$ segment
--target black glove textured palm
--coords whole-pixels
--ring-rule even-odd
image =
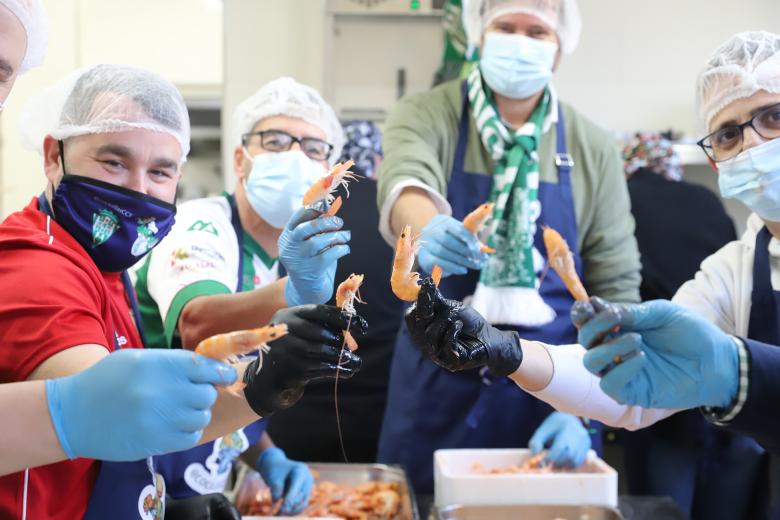
[[[417,302],[407,311],[405,318],[413,342],[426,358],[451,371],[456,371],[487,366],[491,373],[497,376],[506,376],[516,371],[522,361],[522,350],[518,334],[513,331],[502,331],[492,326],[476,311],[458,301],[445,299],[438,290],[431,279],[423,279]]]
[[[349,329],[353,336],[358,337],[367,331],[367,322],[358,315],[348,317],[338,307],[323,305],[303,305],[282,309],[276,312],[271,323],[285,323],[288,327],[288,334],[272,343],[269,353],[264,354],[261,371],[257,373],[258,359],[249,364],[244,375],[246,399],[254,411],[265,418],[279,410],[288,408],[297,402],[303,394],[305,386],[312,381],[335,379],[337,370],[340,378],[349,379],[360,370],[362,362],[359,356],[342,346],[344,342],[343,330]]]
[[[169,497],[166,498],[165,515],[165,520],[240,520],[241,516],[239,512],[222,493],[213,493],[213,494],[201,495],[176,500]]]

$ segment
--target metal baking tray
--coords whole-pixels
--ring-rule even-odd
[[[526,520],[625,520],[618,510],[599,506],[538,505],[517,505],[515,506],[451,506],[439,509],[434,517],[438,520],[505,520],[509,519]]]
[[[356,485],[367,482],[399,482],[401,490],[401,504],[400,513],[392,520],[420,520],[419,514],[414,494],[404,470],[399,467],[380,464],[350,464],[328,463],[307,463],[310,468],[318,472],[321,480],[341,484]],[[249,501],[253,501],[259,488],[264,485],[258,473],[245,466],[239,474],[233,494],[234,502],[239,509]]]

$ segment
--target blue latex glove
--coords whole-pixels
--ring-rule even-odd
[[[582,324],[579,334],[580,344],[589,349],[584,358],[584,364],[589,371],[597,375],[602,374],[600,385],[603,391],[620,403],[651,408],[685,409],[702,406],[727,407],[737,394],[739,372],[737,347],[733,339],[711,323],[689,311],[668,301],[658,300],[636,305],[620,305],[593,298],[593,304],[579,302],[572,310],[572,320]],[[594,305],[602,310],[594,315],[592,309]],[[619,333],[612,332],[615,325],[620,327]],[[636,356],[630,357],[633,352],[639,352]]]
[[[285,498],[280,513],[284,515],[298,515],[304,510],[308,503],[314,483],[314,479],[307,465],[303,463],[290,460],[280,448],[272,447],[263,451],[258,458],[255,467],[271,490],[272,500],[275,501],[284,496]]]
[[[344,221],[338,217],[318,217],[323,213],[309,208],[300,208],[292,217],[278,239],[279,259],[287,271],[288,279],[285,290],[285,296],[288,306],[307,304],[324,304],[333,296],[335,275],[338,259],[348,254],[350,250],[348,245],[351,235],[349,231],[340,231]]]
[[[558,467],[577,468],[583,464],[591,447],[591,438],[586,428],[577,417],[560,412],[552,412],[537,429],[529,442],[529,448],[534,455],[546,448],[549,450],[544,460]]]
[[[235,369],[225,364],[183,350],[145,349],[124,349],[112,353],[85,371],[66,377],[46,381],[48,406],[54,427],[64,451],[69,458],[84,457],[110,461],[134,461],[153,455],[188,449],[195,445],[211,418],[210,409],[218,396],[213,384],[232,384],[238,378]]]
[[[418,253],[418,261],[421,268],[430,274],[434,265],[439,265],[443,271],[443,276],[466,274],[468,269],[481,269],[488,256],[480,251],[480,244],[477,238],[464,227],[462,223],[450,216],[438,214],[422,229],[420,240],[421,245]]]

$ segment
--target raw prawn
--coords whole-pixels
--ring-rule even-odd
[[[588,301],[589,297],[576,271],[573,256],[566,242],[558,232],[551,228],[544,226],[543,238],[547,253],[549,266],[557,273],[574,299],[578,301]]]
[[[360,299],[359,290],[365,276],[352,273],[346,280],[340,283],[336,291],[336,304],[349,319],[348,323],[350,323],[352,318],[356,313],[354,302],[366,303]],[[334,385],[334,394],[335,414],[339,439],[343,456],[346,462],[347,458],[342,435],[339,412],[338,401],[338,368]],[[347,329],[343,330],[344,341],[339,356],[338,366],[340,367],[343,353],[343,347],[346,346],[349,350],[354,352],[358,348],[358,344],[349,330],[349,324]]]
[[[545,458],[548,452],[542,451],[537,454],[531,457],[524,462],[521,466],[522,469],[526,470],[541,469],[546,467]]]
[[[548,451],[543,451],[527,459],[521,464],[513,464],[506,466],[486,468],[479,462],[472,464],[471,470],[475,473],[490,475],[517,474],[524,473],[553,473],[553,466],[544,461]],[[566,469],[557,469],[556,472],[566,472]]]
[[[214,335],[201,341],[195,349],[195,353],[217,360],[233,363],[238,362],[238,356],[250,353],[256,350],[267,352],[269,348],[268,343],[280,338],[288,333],[287,324],[278,324],[252,329]],[[225,388],[233,394],[244,388],[244,383],[237,382]],[[262,356],[257,367],[258,373],[262,365]]]
[[[465,228],[473,234],[476,235],[480,232],[487,221],[492,215],[495,204],[491,202],[487,202],[482,204],[464,218],[462,222]],[[488,253],[495,253],[495,249],[480,242],[480,251]]]
[[[315,476],[317,482],[313,488],[308,505],[302,514],[305,518],[320,517],[337,517],[349,520],[365,519],[372,520],[388,520],[407,517],[402,499],[402,491],[398,482],[367,482],[356,486],[325,481],[321,481]],[[258,491],[253,499],[239,505],[240,513],[245,516],[258,515],[268,515],[274,510],[270,490],[264,489]]]
[[[570,293],[576,300],[585,302],[589,301],[589,297],[576,271],[573,256],[566,242],[558,232],[549,227],[545,227],[543,233],[543,238],[548,256],[548,263],[559,276]],[[610,330],[595,338],[593,343],[597,344],[604,340],[608,334],[617,334],[620,330],[620,326],[615,324]],[[617,364],[629,358],[625,357],[616,356],[613,362]],[[611,370],[607,366],[606,371]]]
[[[420,291],[419,280],[420,274],[412,271],[416,254],[419,248],[419,236],[415,238],[412,234],[410,225],[406,225],[403,229],[397,241],[396,249],[391,277],[391,287],[394,294],[400,299],[406,301],[416,301]],[[442,274],[442,270],[438,265],[434,265],[431,276],[438,287]]]
[[[329,209],[324,215],[331,216],[335,215],[342,205],[342,201],[341,197],[335,197],[331,194],[340,186],[343,186],[347,192],[347,197],[349,196],[348,185],[349,181],[357,179],[357,176],[348,169],[355,164],[353,160],[348,161],[337,164],[331,168],[327,175],[316,181],[307,191],[304,195],[303,202],[303,206],[309,206],[318,202],[323,201],[329,205]]]
[[[365,303],[360,297],[359,290],[364,278],[363,274],[358,275],[353,273],[344,281],[339,285],[336,291],[336,306],[342,309],[345,314],[351,317],[357,314],[353,303],[356,301],[361,303]],[[358,345],[348,329],[343,331],[346,346],[352,351],[357,350]]]
[[[378,491],[373,495],[371,503],[373,512],[379,516],[388,517],[393,517],[400,507],[400,495],[392,490],[388,489]]]

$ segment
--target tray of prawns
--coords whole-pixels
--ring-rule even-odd
[[[402,468],[378,464],[309,463],[309,467],[316,480],[309,504],[302,514],[295,518],[341,519],[354,520],[420,520],[414,495]],[[234,502],[245,520],[257,520],[278,517],[281,501],[274,502],[267,487],[258,473],[245,467],[240,473],[235,487]]]
[[[576,469],[556,468],[544,462],[545,452],[534,455],[527,449],[449,449],[434,452],[434,484],[435,504],[439,509],[455,505],[465,506],[532,505],[589,505],[615,508],[618,502],[618,474],[590,449],[584,464]]]

